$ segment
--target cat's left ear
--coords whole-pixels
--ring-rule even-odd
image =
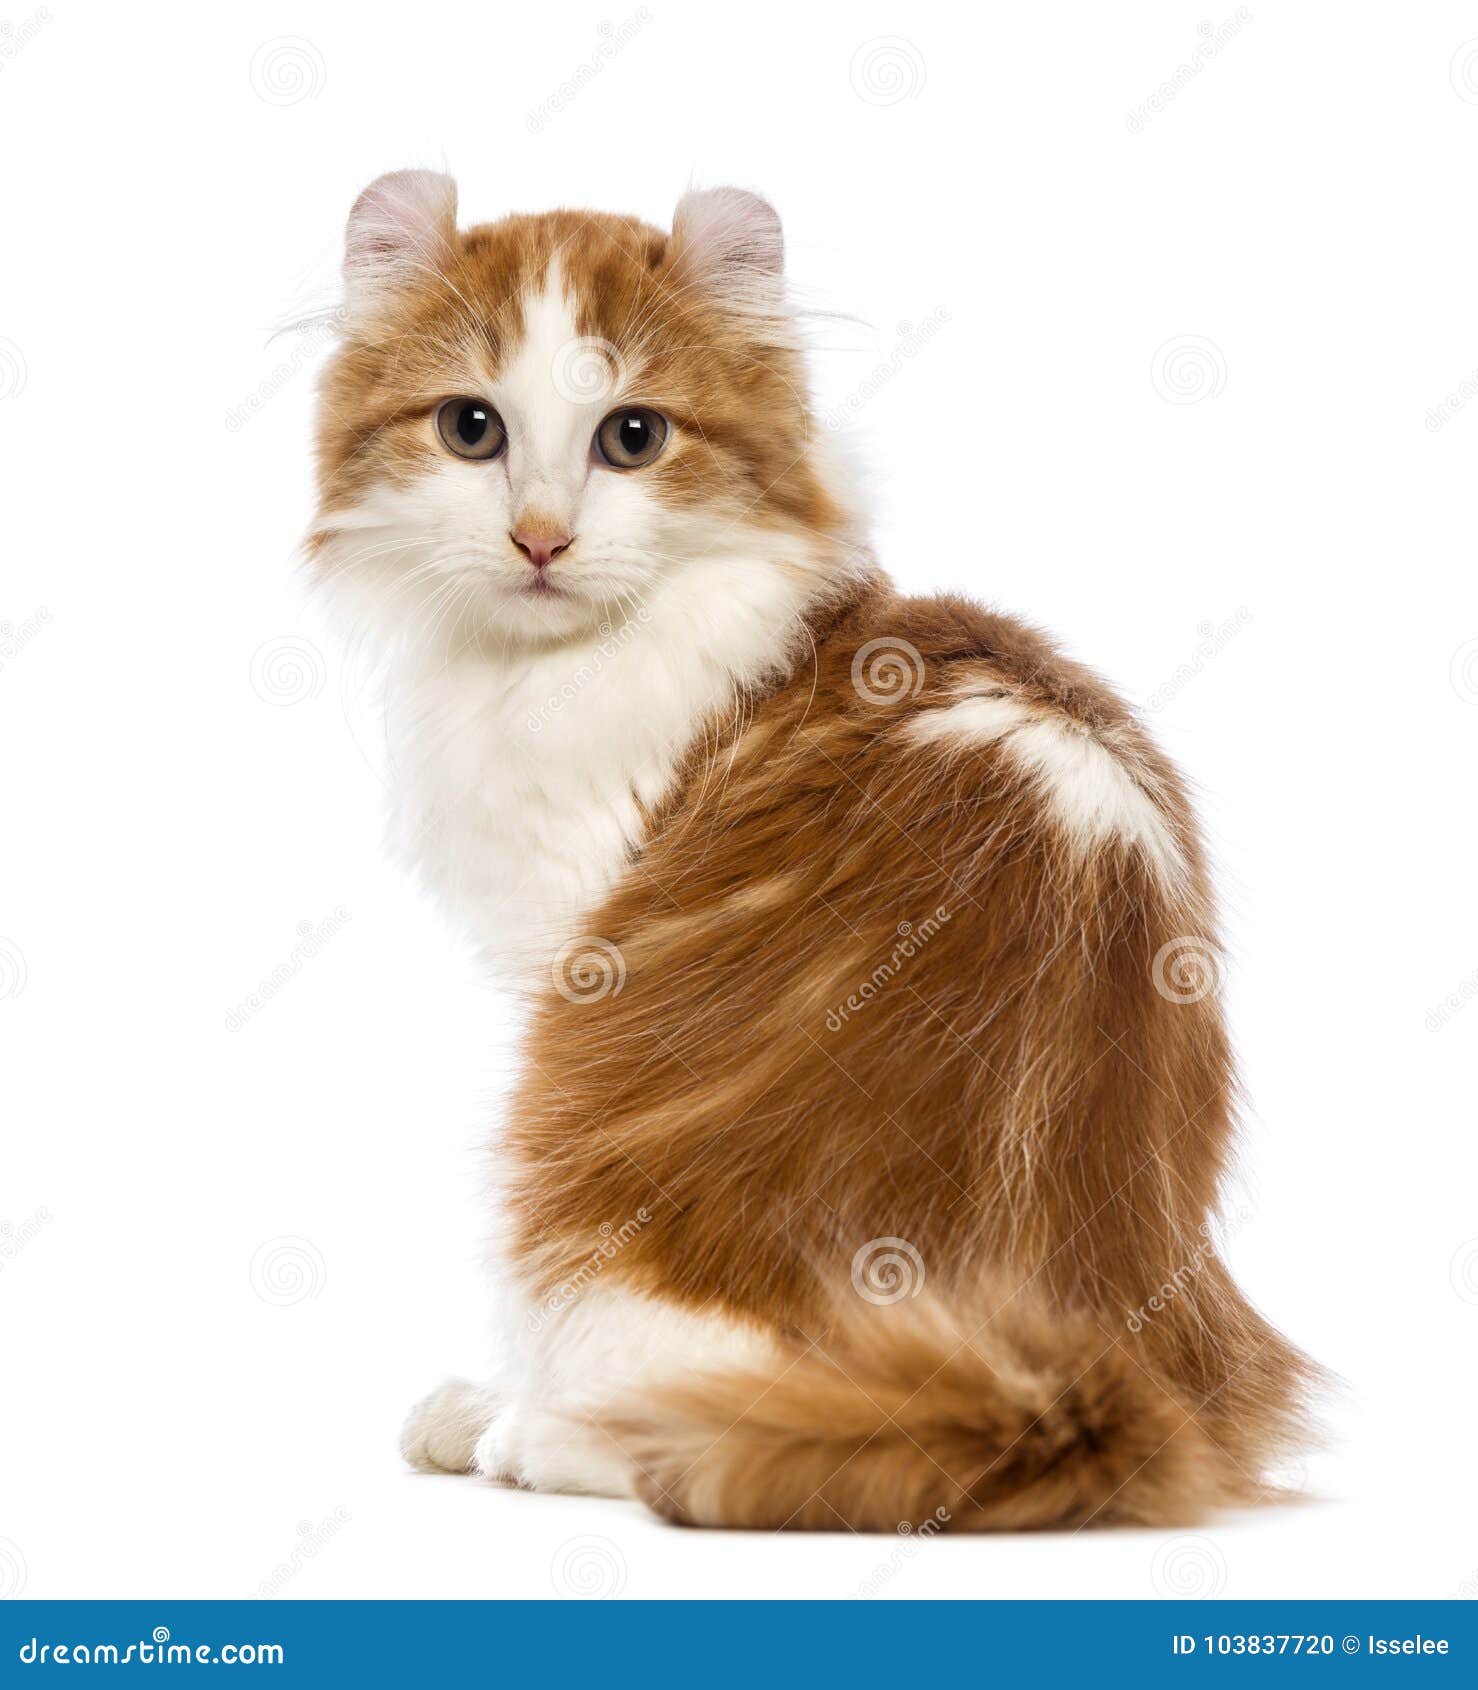
[[[440,267],[453,250],[456,233],[456,185],[450,177],[433,171],[407,170],[380,176],[360,194],[350,213],[346,236],[344,271],[351,309],[382,299]]]
[[[672,268],[675,279],[746,315],[777,319],[784,312],[783,265],[784,247],[780,219],[773,207],[757,194],[731,186],[689,191],[678,203],[673,217]]]

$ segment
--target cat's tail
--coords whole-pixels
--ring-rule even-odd
[[[1105,1325],[1017,1298],[976,1327],[919,1300],[845,1316],[822,1341],[781,1343],[769,1365],[692,1376],[651,1391],[606,1419],[608,1429],[638,1466],[637,1492],[657,1513],[675,1522],[719,1527],[899,1531],[1024,1529],[1113,1523],[1184,1524],[1216,1505],[1246,1500],[1257,1488],[1199,1424],[1195,1412]]]

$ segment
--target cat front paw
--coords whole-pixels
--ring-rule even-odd
[[[463,1380],[449,1380],[412,1408],[402,1427],[400,1437],[400,1453],[409,1465],[419,1470],[466,1474],[474,1471],[474,1455],[480,1440],[497,1414],[502,1400],[496,1392]]]

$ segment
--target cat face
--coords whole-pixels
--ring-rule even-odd
[[[435,173],[404,172],[380,179],[359,197],[347,227],[345,336],[323,380],[319,429],[320,514],[308,548],[322,574],[388,633],[440,641],[536,645],[561,642],[632,615],[668,584],[698,569],[721,587],[725,571],[824,569],[846,522],[815,453],[802,361],[782,296],[780,223],[764,200],[733,189],[690,194],[679,204],[670,236],[630,218],[559,212],[458,232],[453,183]]]

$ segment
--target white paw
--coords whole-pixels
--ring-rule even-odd
[[[480,1437],[497,1411],[500,1399],[495,1392],[462,1380],[448,1381],[415,1406],[405,1420],[400,1435],[400,1453],[411,1466],[424,1471],[467,1473],[474,1470],[474,1453]]]
[[[477,1439],[471,1461],[471,1469],[486,1478],[499,1483],[521,1485],[526,1482],[520,1467],[517,1448],[519,1419],[517,1411],[510,1403],[498,1408]]]

